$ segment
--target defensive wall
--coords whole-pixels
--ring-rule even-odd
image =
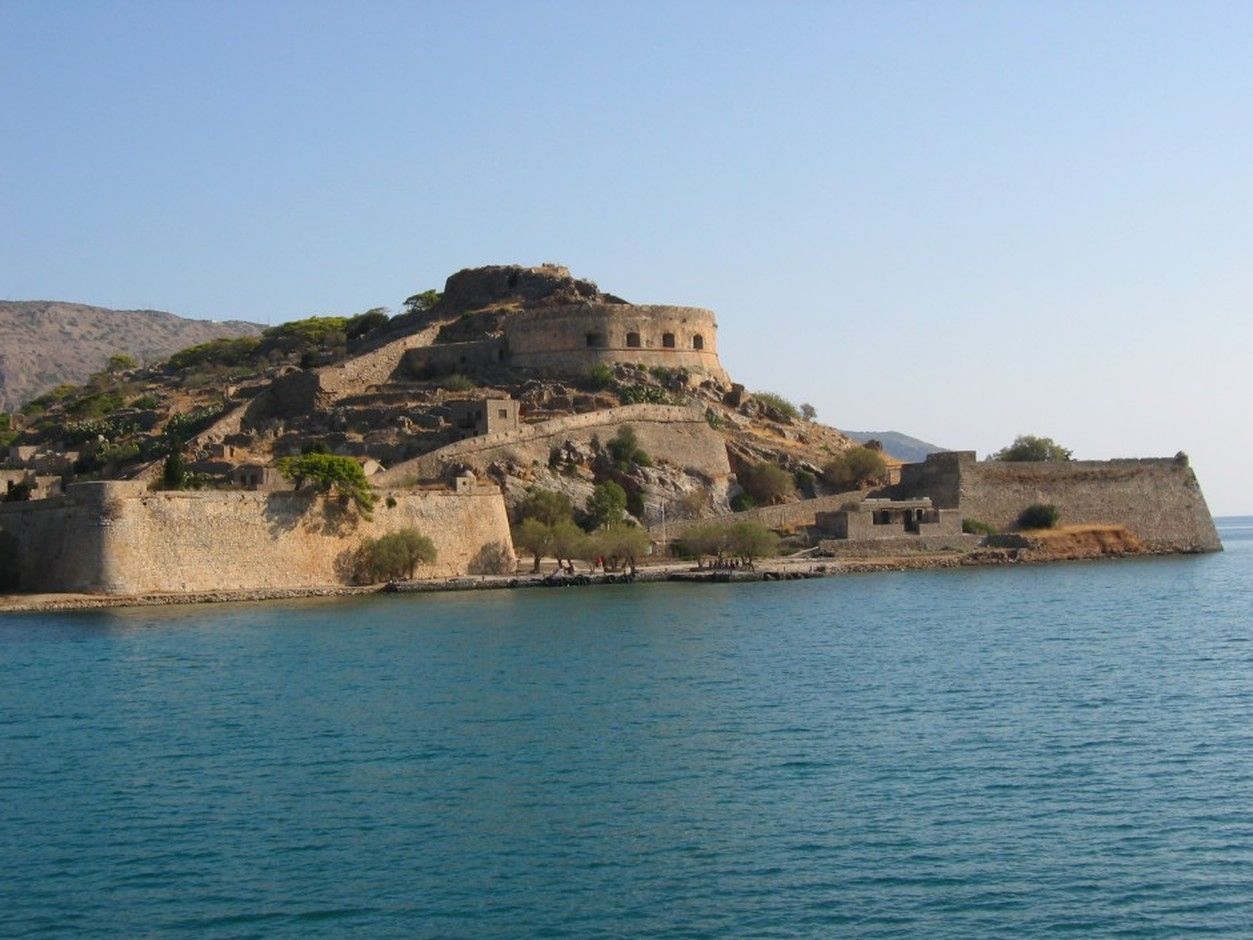
[[[482,472],[493,462],[505,460],[520,464],[547,463],[553,449],[567,441],[588,443],[594,435],[607,442],[622,425],[631,425],[642,449],[651,454],[664,455],[667,462],[692,470],[713,481],[729,477],[730,467],[723,438],[708,425],[701,407],[638,404],[568,416],[466,439],[394,466],[374,478],[378,485],[393,486],[408,478],[428,480],[441,478],[449,467],[466,466]]]
[[[363,540],[412,526],[431,538],[439,554],[435,565],[421,567],[420,575],[441,577],[480,573],[507,573],[513,570],[514,556],[503,497],[494,487],[476,487],[466,491],[381,492],[370,521],[335,501],[297,492],[151,492],[140,482],[73,484],[63,497],[22,503],[0,504],[0,548],[18,557],[18,584],[5,587],[28,592],[69,592],[126,594],[317,587],[348,582],[351,555]]]
[[[708,375],[723,384],[730,383],[717,355],[715,315],[709,310],[692,307],[590,303],[581,305],[523,311],[506,319],[504,329],[507,361],[514,366],[526,369],[583,372],[596,363],[623,363],[688,369]]]
[[[1061,524],[1080,523],[1124,525],[1152,551],[1197,552],[1222,550],[1220,539],[1194,473],[1184,458],[1120,459],[1105,461],[1069,461],[1041,462],[977,461],[973,452],[949,452],[931,455],[924,463],[903,465],[901,479],[893,494],[898,498],[928,495],[937,508],[960,509],[964,517],[987,522],[1002,530],[1013,529],[1020,511],[1035,502],[1059,506]]]
[[[664,533],[660,525],[650,527],[650,535],[655,539],[667,538],[671,540],[679,537],[690,527],[705,522],[732,523],[748,521],[758,522],[772,529],[797,529],[815,525],[818,513],[836,511],[848,502],[859,502],[870,492],[866,490],[855,490],[775,505],[755,507],[750,509],[699,519],[668,519]]]

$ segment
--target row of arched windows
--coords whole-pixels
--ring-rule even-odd
[[[586,346],[594,348],[601,348],[607,345],[605,334],[599,333],[586,333]],[[642,348],[641,337],[638,332],[627,332],[625,344],[627,348]],[[661,335],[661,347],[667,349],[677,349],[675,333],[667,332]],[[694,350],[704,350],[703,334],[693,334],[690,341],[690,348]]]

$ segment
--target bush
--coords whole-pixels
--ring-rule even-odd
[[[204,366],[227,366],[231,367],[254,366],[258,361],[261,339],[254,337],[238,337],[217,339],[190,347],[175,353],[168,359],[168,365],[177,371],[181,372]]]
[[[187,484],[187,472],[185,460],[180,447],[175,447],[168,453],[163,466],[163,483],[166,488],[177,490],[185,488]]]
[[[358,339],[387,325],[390,319],[385,308],[372,308],[372,309],[352,317],[347,321],[345,332],[348,340]]]
[[[755,499],[751,495],[746,492],[740,492],[731,498],[729,502],[730,508],[735,512],[742,512],[754,508],[758,505]]]
[[[853,488],[860,488],[869,484],[881,482],[886,478],[887,465],[881,453],[871,448],[860,446],[846,451],[823,467],[823,479],[831,486],[842,489]]]
[[[588,547],[601,557],[608,559],[609,567],[617,567],[619,563],[624,561],[634,566],[635,559],[647,553],[651,545],[647,532],[638,527],[621,522],[609,525],[588,537]]]
[[[715,430],[721,430],[725,424],[725,419],[717,412],[711,408],[707,408],[705,414],[705,420],[710,427]]]
[[[610,388],[614,383],[614,371],[610,366],[604,363],[596,363],[588,370],[588,383],[592,388],[601,390]]]
[[[764,391],[760,392],[752,392],[751,396],[764,406],[794,420],[801,418],[801,413],[797,406],[782,396],[772,392]]]
[[[463,374],[459,373],[453,373],[442,378],[436,383],[438,387],[447,391],[458,392],[468,392],[478,387],[475,381]]]
[[[977,519],[964,518],[962,521],[962,531],[967,534],[991,535],[996,534],[997,530],[995,526]]]
[[[1019,435],[1011,445],[991,455],[992,460],[1016,462],[1035,461],[1068,461],[1072,459],[1072,451],[1061,446],[1050,438],[1030,435]]]
[[[131,402],[129,407],[141,410],[152,410],[160,407],[160,401],[154,394],[145,394],[136,398]]]
[[[629,425],[623,425],[618,430],[614,438],[609,441],[606,448],[615,466],[622,471],[628,471],[635,466],[651,467],[652,463],[650,456],[639,447],[637,435]]]
[[[663,388],[653,385],[616,385],[615,390],[623,404],[671,404],[675,402],[672,396]]]
[[[1054,527],[1060,519],[1060,510],[1056,505],[1035,503],[1028,506],[1020,514],[1017,521],[1020,528],[1027,529],[1045,529]]]
[[[768,462],[763,462],[748,467],[737,475],[740,485],[753,499],[757,504],[766,505],[783,502],[795,495],[795,485],[791,474],[779,465]]]

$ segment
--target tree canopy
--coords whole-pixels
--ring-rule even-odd
[[[597,485],[587,503],[587,511],[597,526],[606,526],[619,524],[624,520],[627,503],[627,494],[621,485],[611,480]]]
[[[1072,459],[1072,451],[1056,443],[1052,438],[1029,435],[1020,435],[1007,447],[991,455],[991,459],[1002,461],[1018,462],[1035,461],[1068,461]]]
[[[332,492],[339,497],[351,500],[364,517],[368,518],[376,500],[375,496],[360,464],[352,458],[332,454],[311,453],[295,457],[281,458],[276,464],[278,471],[285,477],[293,481],[297,489],[302,488],[306,482],[310,483],[320,492]]]

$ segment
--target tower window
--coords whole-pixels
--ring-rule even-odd
[[[696,350],[702,350],[704,347],[703,335],[699,334],[695,334],[692,338],[692,348]]]
[[[641,344],[639,333],[631,332],[626,335],[626,346],[632,348],[638,348]]]
[[[672,349],[675,348],[675,337],[673,333],[664,333],[662,337],[662,343],[663,347]]]
[[[603,334],[597,333],[586,333],[586,343],[587,347],[600,347],[604,346],[604,338]]]

